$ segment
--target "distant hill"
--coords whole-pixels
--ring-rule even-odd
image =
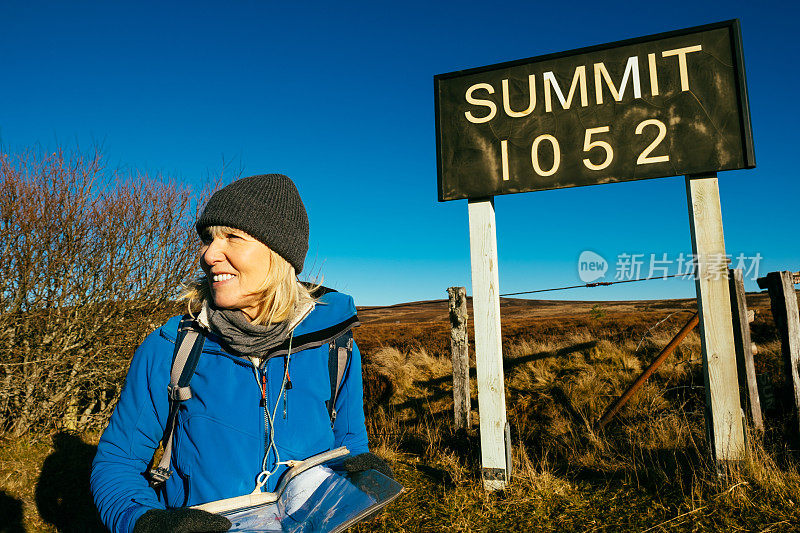
[[[621,313],[625,314],[646,311],[658,311],[669,312],[696,309],[696,298],[651,300],[593,301],[538,300],[514,298],[500,298],[501,316],[517,319],[559,317],[574,317],[589,316],[593,309],[601,308],[604,313],[613,314]],[[428,300],[398,304],[390,306],[358,306],[358,313],[362,324],[406,324],[411,323],[448,321],[448,300]],[[765,293],[747,293],[748,308],[769,310],[769,296]],[[468,296],[468,312],[472,317],[472,298]]]

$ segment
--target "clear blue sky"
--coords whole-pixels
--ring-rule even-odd
[[[798,184],[798,88],[800,81],[796,27],[800,10],[796,2],[530,2],[334,2],[42,2],[13,0],[0,4],[0,136],[5,149],[103,144],[108,163],[166,173],[197,187],[228,160],[245,173],[284,172],[296,181],[309,211],[312,236],[307,268],[331,286],[352,293],[361,306],[446,297],[446,286],[470,285],[467,201],[437,203],[433,85],[435,74],[735,18],[741,20],[758,168],[719,174],[727,252],[762,255],[761,272],[800,268],[797,240]],[[497,197],[496,201],[501,292],[511,292],[580,283],[576,262],[581,251],[594,250],[614,265],[619,253],[668,254],[669,259],[691,252],[684,180],[680,177]],[[545,298],[594,299],[692,297],[694,282],[669,280],[546,293]]]

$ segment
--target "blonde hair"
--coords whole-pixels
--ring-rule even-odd
[[[270,266],[264,281],[256,291],[260,295],[257,315],[251,322],[262,325],[280,322],[291,318],[292,312],[299,303],[317,301],[311,294],[321,285],[315,284],[308,286],[299,282],[294,267],[280,255],[268,248],[270,259]],[[200,311],[206,301],[213,301],[207,276],[202,275],[185,286],[177,300],[186,300],[189,313],[194,317]],[[212,237],[239,230],[223,226],[211,226],[206,229]]]

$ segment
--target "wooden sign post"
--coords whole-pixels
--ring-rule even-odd
[[[492,198],[480,200],[470,200],[468,204],[473,303],[473,318],[474,322],[482,467],[483,486],[489,490],[503,490],[509,480],[511,467],[507,451],[507,424],[501,338],[498,265],[494,202]]]
[[[728,277],[728,266],[725,251],[718,183],[716,173],[706,175],[686,176],[686,184],[693,253],[697,261],[695,275],[706,395],[707,429],[712,455],[720,467],[728,462],[743,460],[745,455],[745,439],[740,400]]]
[[[713,457],[719,461],[740,460],[744,451],[726,263],[716,266],[712,260],[725,257],[716,171],[755,168],[755,161],[739,20],[729,21],[442,74],[434,76],[439,202],[468,199],[481,440],[485,487],[502,489],[510,472],[501,349],[497,258],[493,198],[498,195],[686,175],[693,244],[700,259],[697,287],[706,375],[708,429]]]

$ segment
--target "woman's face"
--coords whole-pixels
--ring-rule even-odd
[[[211,227],[203,231],[200,253],[200,264],[208,279],[214,303],[218,308],[242,310],[251,320],[257,316],[260,297],[259,289],[264,282],[270,267],[269,247],[239,229]]]

